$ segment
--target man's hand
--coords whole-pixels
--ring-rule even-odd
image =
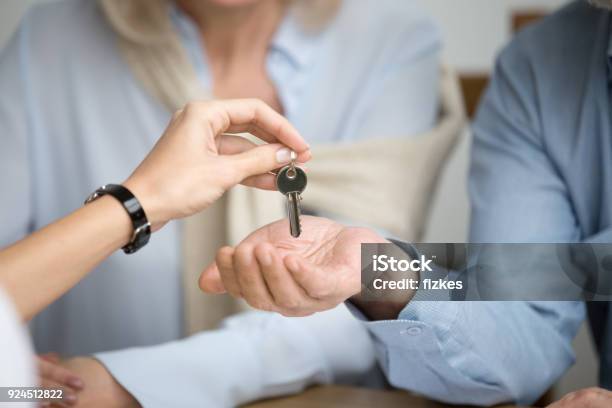
[[[599,388],[594,387],[576,391],[568,394],[560,400],[548,406],[548,408],[604,408],[612,406],[612,392]]]
[[[287,316],[303,316],[332,308],[361,291],[360,264],[361,243],[381,243],[388,242],[372,231],[364,228],[348,228],[328,219],[305,216],[301,218],[303,234],[297,239],[291,237],[287,220],[279,221],[261,228],[250,235],[235,248],[225,247],[219,250],[215,262],[204,271],[200,279],[200,286],[204,291],[214,293],[228,292],[235,297],[242,297],[253,307],[264,310],[275,311]]]

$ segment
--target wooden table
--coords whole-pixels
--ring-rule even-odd
[[[450,407],[457,408],[461,407],[435,403],[402,391],[379,390],[342,386],[322,386],[311,388],[300,394],[289,397],[259,401],[244,408],[359,408],[363,407],[394,408],[446,408]],[[508,405],[500,408],[517,408]]]

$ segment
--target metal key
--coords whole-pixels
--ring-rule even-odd
[[[287,197],[287,210],[289,221],[291,235],[296,238],[300,236],[301,232],[300,215],[300,209],[301,193],[305,190],[307,183],[307,178],[304,170],[296,166],[293,158],[291,163],[280,170],[277,175],[276,184],[279,191]]]

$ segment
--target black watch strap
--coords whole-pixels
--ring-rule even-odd
[[[106,195],[111,195],[121,203],[127,212],[132,222],[133,230],[133,234],[129,243],[122,248],[126,254],[130,254],[136,252],[147,244],[150,238],[151,232],[150,224],[143,208],[138,200],[128,189],[121,185],[113,184],[108,184],[99,188],[94,192],[85,200],[85,204],[90,203],[100,197]]]

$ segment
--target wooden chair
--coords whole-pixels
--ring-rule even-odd
[[[460,85],[462,90],[466,112],[470,120],[474,118],[480,99],[488,84],[489,80],[489,75],[485,73],[461,73],[459,76]]]

